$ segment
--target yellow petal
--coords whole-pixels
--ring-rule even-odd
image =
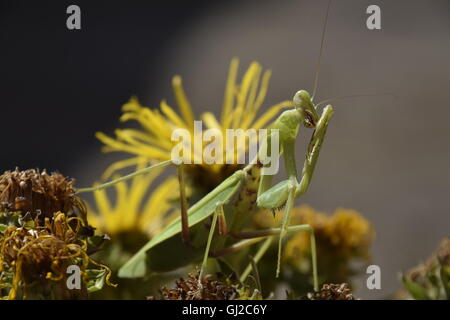
[[[108,148],[103,149],[108,152],[115,151],[122,151],[126,152],[140,156],[144,156],[150,159],[158,159],[162,161],[170,159],[170,153],[167,152],[160,149],[145,145],[134,146],[121,142],[106,135],[100,132],[96,133],[96,137],[105,144]]]
[[[110,203],[105,190],[98,190],[93,192],[95,201],[98,209],[99,214],[102,218],[103,222],[103,225],[106,220],[108,220],[108,213],[111,212],[111,203]]]
[[[172,149],[172,145],[169,145],[169,146],[165,148],[161,148],[148,143],[142,142],[136,138],[135,132],[132,130],[115,129],[115,133],[116,135],[118,140],[124,143],[126,143],[130,145],[144,148],[148,148],[155,149],[163,151],[169,151]]]
[[[252,107],[248,112],[248,116],[246,116],[245,120],[242,122],[241,127],[246,129],[251,126],[251,124],[255,118],[256,115],[265,99],[267,93],[268,87],[269,82],[271,74],[270,70],[267,70],[264,74],[262,78],[261,86],[257,97]]]
[[[103,219],[97,214],[93,212],[88,212],[88,216],[89,224],[95,228],[102,230],[103,232],[107,232],[104,228],[104,226]]]
[[[131,206],[131,209],[137,212],[142,209],[142,202],[151,185],[154,181],[162,172],[165,168],[157,168],[144,175],[133,178],[128,196],[128,202]],[[146,166],[142,165],[137,167],[136,170],[142,169]]]
[[[239,63],[239,59],[233,58],[230,64],[224,96],[224,100],[221,117],[221,121],[222,127],[226,121],[227,117],[231,114],[233,108],[235,91],[235,86],[237,74]]]
[[[115,196],[116,200],[114,214],[109,217],[107,222],[110,228],[118,230],[123,229],[127,230],[130,226],[130,222],[133,218],[133,215],[136,215],[137,213],[131,210],[128,206],[127,196],[128,194],[128,188],[126,182],[120,182],[115,185],[116,194]],[[118,178],[117,176],[113,178]]]
[[[140,111],[143,107],[136,96],[132,96],[127,103],[122,106],[122,111],[125,112],[136,112]]]
[[[194,118],[191,106],[187,98],[182,85],[182,81],[180,76],[174,76],[172,80],[173,92],[174,90],[175,97],[181,113],[186,122],[188,126],[189,127],[193,127],[194,123]]]
[[[153,136],[158,137],[165,136],[171,137],[171,132],[170,127],[165,119],[159,114],[158,110],[151,110],[147,108],[142,108],[139,113],[133,112],[124,113],[120,118],[120,121],[123,122],[134,120],[136,121],[146,130]]]
[[[239,128],[241,117],[244,111],[246,102],[251,85],[255,80],[259,73],[261,68],[257,62],[252,62],[250,66],[244,76],[240,87],[238,97],[237,96],[236,114],[233,119],[232,126],[234,128]]]
[[[165,100],[161,101],[160,107],[163,113],[179,128],[187,128],[187,126],[184,122],[173,110],[166,102]]]
[[[173,145],[173,143],[169,140],[158,138],[152,135],[146,133],[142,131],[140,131],[133,129],[120,129],[121,134],[125,136],[127,136],[136,141],[141,141],[159,148],[165,150],[171,150]]]
[[[161,184],[152,192],[151,196],[145,205],[142,214],[140,215],[139,224],[141,226],[145,229],[148,229],[154,223],[158,224],[160,220],[164,216],[171,206],[170,200],[177,198],[179,190],[177,178],[171,176]]]
[[[268,110],[260,117],[258,119],[252,126],[252,128],[257,130],[258,129],[262,128],[272,119],[282,110],[288,108],[294,107],[294,106],[293,102],[288,100],[289,101],[284,101],[273,106]]]
[[[210,129],[217,129],[222,130],[222,128],[218,121],[217,120],[214,114],[210,112],[206,112],[202,114],[201,117],[206,126]]]

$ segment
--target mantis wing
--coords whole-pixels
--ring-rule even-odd
[[[241,185],[243,175],[243,171],[238,171],[225,180],[211,192],[195,204],[188,210],[189,222],[189,227],[192,227],[211,215],[215,210],[217,203],[222,203],[227,201],[234,195]],[[146,252],[155,246],[181,232],[181,218],[178,217],[156,236],[153,238],[143,247],[126,263],[119,269],[118,276],[122,278],[132,278],[143,277],[146,273]]]

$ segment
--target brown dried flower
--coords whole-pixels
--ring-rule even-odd
[[[48,174],[45,170],[41,172],[39,170],[31,169],[20,171],[17,169],[14,171],[7,171],[0,176],[0,206],[1,211],[20,212],[23,218],[28,217],[33,220],[38,216],[40,223],[43,223],[46,217],[51,218],[55,212],[64,212],[68,217],[78,216],[86,223],[86,208],[83,202],[75,195],[74,180],[63,176],[59,173],[55,173]]]
[[[77,217],[68,218],[64,213],[59,212],[51,219],[45,217],[45,226],[33,228],[12,226],[8,227],[0,238],[0,280],[12,274],[12,283],[8,295],[8,299],[15,299],[20,288],[23,298],[27,298],[30,287],[39,287],[44,288],[52,286],[52,282],[58,282],[59,298],[69,298],[86,297],[86,288],[77,292],[66,289],[67,266],[77,264],[83,273],[90,263],[103,268],[108,272],[107,281],[109,283],[110,270],[105,266],[99,264],[90,259],[87,253],[87,243],[84,236],[80,232],[83,226],[82,220]]]
[[[149,300],[235,300],[238,296],[238,292],[234,286],[230,284],[216,280],[212,280],[212,275],[205,275],[201,281],[199,281],[198,274],[194,274],[190,273],[186,280],[182,278],[176,281],[176,287],[172,289],[168,289],[167,287],[162,287],[160,290],[161,296],[157,297],[151,296],[146,298]]]
[[[33,169],[22,171],[8,171],[0,176],[0,294],[8,298],[35,299],[43,298],[60,299],[86,298],[88,289],[93,290],[92,285],[99,287],[105,276],[106,284],[113,285],[108,281],[111,274],[109,268],[94,261],[88,255],[98,249],[94,239],[94,229],[88,224],[86,216],[86,207],[83,201],[77,197],[73,179],[69,179],[58,173],[47,174],[46,170],[42,172]],[[81,290],[69,290],[66,283],[68,266],[77,265],[80,269],[83,281]],[[88,270],[89,265],[96,267]],[[94,281],[99,281],[98,286]],[[88,238],[90,242],[88,249]]]
[[[442,300],[440,299],[450,300],[450,238],[444,238],[440,243],[438,247],[428,259],[423,263],[403,274],[402,279],[403,285],[410,295],[413,298],[417,300]]]
[[[353,295],[351,290],[346,282],[341,284],[324,284],[319,292],[310,293],[306,296],[302,297],[301,300],[357,300]]]

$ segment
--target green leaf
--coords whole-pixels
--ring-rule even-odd
[[[4,224],[0,224],[0,232],[2,232],[7,231],[5,230],[9,227],[8,226]]]
[[[202,221],[213,213],[218,202],[224,202],[230,199],[240,187],[243,175],[243,171],[238,171],[225,180],[211,192],[195,204],[188,210],[189,222],[189,226],[191,227]],[[124,278],[130,278],[143,277],[146,273],[146,252],[155,246],[181,232],[181,217],[179,217],[170,224],[160,233],[152,239],[123,266],[119,269],[118,276]]]
[[[105,281],[106,274],[106,270],[87,270],[88,277],[89,276],[93,276],[94,279],[88,283],[88,292],[95,292],[100,290],[103,288]]]

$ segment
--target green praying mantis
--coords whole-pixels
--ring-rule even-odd
[[[278,250],[277,277],[280,271],[281,252],[283,239],[287,233],[305,231],[310,233],[314,290],[318,290],[318,282],[315,239],[313,229],[308,225],[289,225],[289,219],[295,200],[306,192],[310,184],[333,110],[332,105],[327,105],[320,115],[307,90],[300,90],[294,96],[295,109],[285,111],[270,125],[265,144],[270,144],[275,132],[278,132],[280,152],[283,156],[288,178],[271,187],[273,175],[260,175],[263,167],[260,151],[252,162],[242,169],[235,172],[199,201],[187,209],[183,168],[183,164],[177,161],[168,160],[151,166],[118,179],[93,188],[78,189],[79,193],[104,188],[158,168],[174,165],[178,167],[178,174],[180,186],[181,216],[166,227],[163,231],[153,238],[119,270],[119,276],[128,278],[142,277],[146,274],[147,264],[151,265],[152,251],[158,246],[180,234],[185,243],[191,243],[189,230],[212,216],[212,220],[203,257],[201,273],[205,267],[208,256],[219,257],[236,251],[266,239],[255,256],[255,261],[259,260],[267,249],[274,237],[279,236]],[[245,223],[249,216],[259,208],[274,210],[284,206],[282,225],[278,228],[250,231],[244,230]],[[295,144],[299,129],[302,125],[307,128],[314,128],[299,181],[296,165],[295,152]],[[249,266],[241,275],[240,280],[244,281],[251,270]],[[233,240],[229,246],[230,241],[225,241],[224,236],[230,236]],[[218,224],[218,237],[213,235]]]
[[[333,113],[333,107],[329,104],[319,112],[319,106],[312,101],[317,87],[318,72],[317,71],[313,95],[304,90],[297,91],[293,98],[294,108],[283,112],[268,128],[268,133],[260,148],[267,148],[275,137],[279,140],[279,155],[283,158],[288,178],[272,186],[273,175],[264,174],[263,169],[268,164],[262,152],[258,151],[256,157],[244,168],[235,172],[188,209],[185,188],[185,180],[182,161],[176,160],[169,160],[158,163],[115,180],[90,188],[77,189],[77,193],[88,192],[109,187],[121,181],[125,181],[155,169],[175,165],[177,169],[180,188],[180,207],[181,215],[154,237],[131,258],[119,271],[119,277],[128,278],[136,278],[145,276],[149,270],[161,271],[169,269],[164,259],[177,259],[180,265],[202,261],[199,278],[200,280],[207,264],[208,257],[220,258],[238,252],[242,249],[263,241],[253,259],[240,275],[240,281],[244,282],[252,270],[252,266],[259,261],[276,237],[278,237],[278,252],[276,276],[280,273],[283,240],[288,233],[308,232],[310,236],[312,273],[314,290],[318,290],[317,258],[314,231],[310,225],[290,225],[290,218],[295,199],[300,197],[308,190],[325,137],[328,125]],[[278,210],[282,207],[283,215],[280,227],[258,230],[247,230],[245,226],[250,216],[260,209]],[[313,129],[302,170],[299,178],[296,164],[295,149],[296,141],[300,127]],[[181,244],[180,237],[186,245],[175,252],[170,253],[168,243]],[[326,25],[325,22],[318,64],[319,67]],[[209,232],[205,233],[203,227],[209,222]],[[327,16],[330,4],[327,9]]]

